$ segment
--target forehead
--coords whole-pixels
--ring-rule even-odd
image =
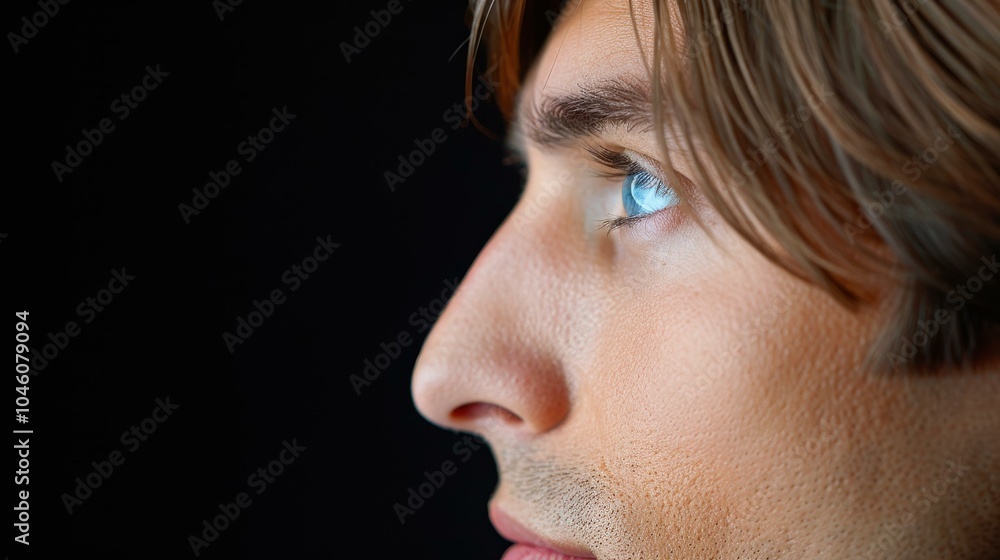
[[[607,0],[577,0],[568,4],[562,17],[550,37],[526,82],[524,95],[553,97],[570,93],[582,84],[615,81],[625,75],[634,81],[649,81],[648,69],[652,60],[653,28],[653,6],[649,1]]]
[[[568,4],[527,76],[518,96],[515,122],[508,144],[523,154],[523,137],[539,128],[538,108],[544,114],[559,114],[558,106],[582,109],[578,99],[581,93],[602,90],[612,92],[604,102],[607,108],[585,116],[609,118],[613,106],[625,104],[638,93],[648,103],[650,88],[650,72],[655,29],[653,5],[649,2],[622,0],[576,0]],[[546,101],[569,100],[569,105],[546,106]],[[618,100],[616,92],[621,92],[627,99]],[[648,107],[640,107],[639,114],[649,112]]]

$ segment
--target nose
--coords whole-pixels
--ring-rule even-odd
[[[416,363],[411,390],[417,408],[428,420],[445,428],[479,433],[487,437],[498,434],[528,436],[542,434],[558,427],[570,412],[572,379],[568,379],[565,356],[560,355],[559,333],[565,333],[571,314],[567,307],[574,297],[572,276],[580,277],[565,255],[565,230],[554,219],[524,219],[526,198],[522,200],[481,252],[427,338]]]

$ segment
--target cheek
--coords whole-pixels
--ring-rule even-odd
[[[760,515],[764,493],[774,497],[778,488],[794,488],[807,451],[816,456],[816,441],[829,442],[839,421],[837,403],[859,369],[872,327],[864,317],[855,317],[823,295],[781,271],[733,238],[720,237],[721,251],[707,237],[691,233],[659,251],[644,247],[628,273],[628,289],[617,291],[597,344],[597,357],[581,389],[580,404],[594,420],[590,433],[599,433],[603,448],[595,450],[616,474],[624,493],[634,493],[633,522],[663,522],[693,536],[713,534],[720,540],[738,522],[751,531],[776,518],[776,514]]]

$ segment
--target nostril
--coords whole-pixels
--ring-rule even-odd
[[[456,408],[451,412],[451,420],[465,424],[483,420],[487,420],[499,421],[505,424],[516,425],[523,423],[523,419],[504,407],[493,404],[482,402],[476,402],[463,405]]]

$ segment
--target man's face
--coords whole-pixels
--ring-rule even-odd
[[[609,178],[607,166],[591,161],[594,149],[624,153],[650,167],[664,164],[651,127],[605,124],[583,137],[553,139],[537,115],[586,91],[602,91],[646,81],[652,41],[652,9],[637,2],[634,23],[626,1],[583,1],[556,27],[523,89],[519,117],[530,172],[522,199],[479,256],[424,345],[413,379],[413,395],[421,414],[444,427],[483,434],[496,456],[501,481],[490,505],[491,518],[504,536],[578,556],[604,558],[689,558],[860,557],[916,557],[951,539],[997,513],[998,483],[980,471],[998,430],[996,376],[920,377],[864,373],[861,365],[880,322],[875,311],[849,313],[827,296],[770,264],[698,200],[694,184],[691,211],[703,221],[702,229],[681,206],[670,206],[610,232],[600,227],[602,219],[623,215],[622,174]],[[671,146],[673,168],[684,177],[693,174],[679,146]],[[957,513],[971,504],[982,514]],[[538,549],[515,549],[527,559]]]

